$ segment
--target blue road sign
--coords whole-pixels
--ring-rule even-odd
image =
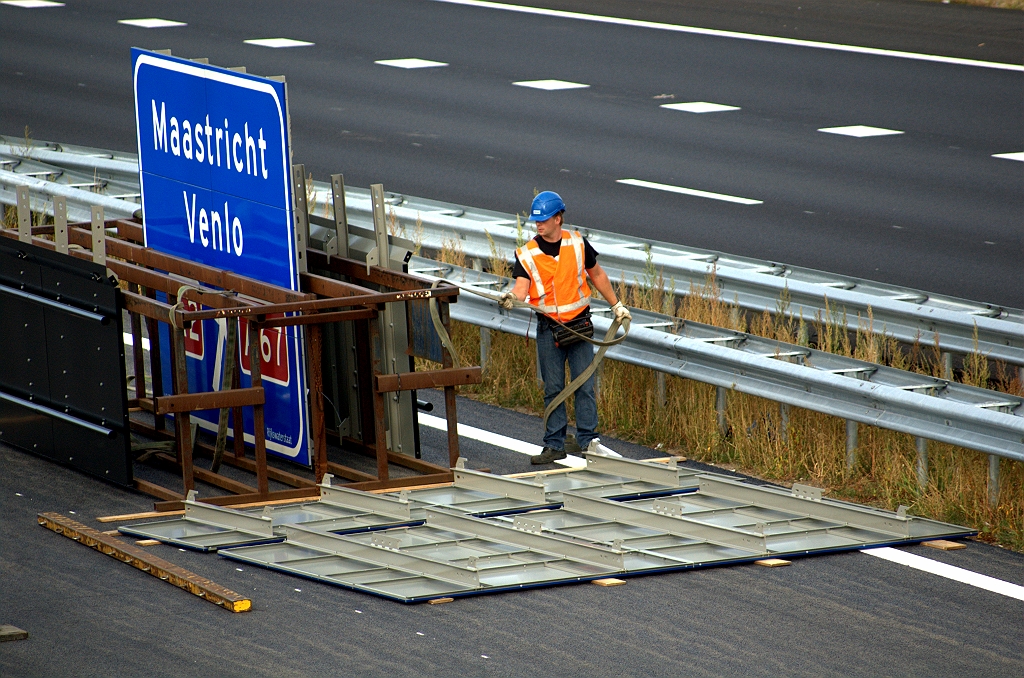
[[[133,48],[132,57],[145,240],[147,247],[298,291],[299,277],[294,250],[294,217],[290,175],[290,148],[285,83]],[[265,416],[267,451],[309,465],[305,362],[301,328],[280,328],[260,333],[261,371],[266,392]],[[190,392],[220,389],[226,344],[227,320],[209,320],[195,325],[185,334]],[[239,344],[243,387],[250,385],[247,335],[243,322]],[[202,428],[216,431],[217,411],[194,413]],[[248,410],[245,417],[246,440],[252,442],[252,420]],[[164,350],[165,374],[170,374],[168,350]],[[169,347],[167,329],[163,326],[161,342]]]

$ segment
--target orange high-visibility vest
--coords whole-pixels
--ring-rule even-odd
[[[583,238],[578,232],[563,230],[558,258],[550,256],[542,251],[536,241],[532,239],[516,250],[517,257],[530,276],[531,282],[527,302],[542,312],[563,322],[571,320],[590,304],[591,294],[584,267],[585,251]]]

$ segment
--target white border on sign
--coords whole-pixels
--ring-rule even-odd
[[[145,216],[145,201],[143,161],[141,150],[141,130],[137,83],[139,67],[145,65],[237,86],[271,95],[277,107],[281,134],[282,171],[286,201],[291,203],[291,178],[286,143],[290,129],[286,127],[286,116],[276,90],[269,84],[229,73],[164,58],[162,56],[143,52],[136,61],[133,73],[133,91],[136,107],[137,144],[140,151],[139,162],[140,188],[142,195],[142,209]],[[306,418],[306,385],[303,380],[298,380],[294,387],[298,393],[300,426],[295,446],[290,448],[267,438],[266,448],[294,458],[308,435],[305,428]],[[289,233],[288,242],[290,281],[293,289],[298,291],[293,233]],[[296,358],[301,364],[296,366],[297,374],[304,374],[305,355],[299,339],[300,332],[296,332],[293,341]],[[214,425],[197,418],[200,427],[206,429],[206,423],[215,430]],[[253,435],[242,434],[246,442],[254,442]],[[144,245],[148,247],[148,235],[144,227]],[[307,450],[312,460],[312,444],[307,444]],[[293,213],[294,205],[288,205],[285,212]],[[292,213],[290,229],[294,229],[294,217]]]

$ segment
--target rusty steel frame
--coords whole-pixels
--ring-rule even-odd
[[[197,479],[235,494],[204,498],[204,502],[222,505],[315,495],[325,472],[353,481],[349,487],[368,490],[452,481],[452,470],[459,456],[454,386],[480,382],[480,367],[455,369],[451,354],[443,350],[443,369],[405,375],[384,375],[382,333],[378,314],[385,304],[420,299],[436,299],[443,325],[450,331],[448,304],[456,301],[460,290],[453,286],[430,288],[427,281],[407,274],[312,250],[307,252],[310,267],[335,273],[388,290],[382,291],[309,273],[300,274],[301,291],[290,290],[143,247],[141,224],[123,219],[105,221],[106,228],[116,230],[119,236],[103,238],[107,268],[128,286],[121,291],[130,320],[135,371],[135,405],[154,414],[154,425],[132,420],[132,430],[176,441],[176,454],[153,454],[154,461],[177,468],[182,474],[182,493],[138,478],[136,488],[164,500],[155,503],[156,511],[177,510]],[[259,332],[265,328],[305,325],[310,383],[310,411],[315,481],[268,466],[263,421],[264,393],[260,376]],[[344,437],[338,441],[344,448],[376,458],[376,476],[327,460],[327,433],[324,422],[322,371],[323,323],[353,321],[357,336],[369,339],[357,352],[370,367],[360,388],[372,402],[372,425],[363,428],[364,441]],[[449,469],[389,451],[386,445],[384,392],[443,385],[448,423]],[[240,366],[236,365],[229,389],[206,393],[189,393],[183,333],[193,322],[218,318],[248,318],[252,387],[240,389]],[[192,438],[190,412],[204,409],[231,409],[234,414],[234,454],[224,456],[223,462],[256,474],[256,488],[193,464],[196,451],[213,456],[215,448]],[[160,363],[160,342],[152,341],[149,354],[152,393],[146,393],[146,357],[142,348],[143,317],[150,337],[158,336],[160,322],[170,325],[171,396],[161,396],[165,377]],[[92,260],[93,231],[90,223],[68,225],[69,255]],[[255,426],[254,459],[246,459],[241,427],[242,407],[252,407]],[[388,463],[403,465],[424,475],[390,480]],[[177,304],[185,297],[210,310],[185,311]],[[290,485],[295,489],[269,491],[269,479]],[[34,244],[55,250],[54,241],[33,236]],[[167,431],[164,415],[174,413],[174,432]],[[2,236],[19,239],[18,230],[0,229]],[[167,303],[156,300],[156,291],[167,294]],[[45,227],[31,235],[50,235]]]

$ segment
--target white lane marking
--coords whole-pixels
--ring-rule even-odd
[[[860,552],[876,557],[963,583],[1024,601],[1024,587],[985,575],[889,547],[881,547],[872,549],[865,549]]]
[[[273,48],[283,48],[294,47],[311,46],[316,43],[285,38],[266,38],[264,39],[255,39],[245,40],[244,43],[259,46]]]
[[[894,130],[862,125],[847,126],[824,128],[817,129],[820,132],[850,136],[860,138],[889,135],[896,135],[903,134],[903,131]]]
[[[995,154],[991,157],[997,158],[1020,161],[1024,162],[1024,152],[1014,152],[1012,153]]]
[[[542,447],[513,438],[461,423],[458,426],[458,435],[530,456],[542,453]],[[420,424],[443,431],[447,431],[447,421],[443,418],[421,413],[417,414]],[[585,468],[587,464],[585,459],[571,455],[564,459],[553,462],[566,467],[579,468]]]
[[[36,8],[44,8],[65,6],[65,3],[59,2],[54,2],[47,0],[3,0],[0,4],[29,9]]]
[[[158,18],[142,18],[138,19],[125,19],[117,21],[120,24],[145,28],[161,28],[187,26],[185,22],[176,21]]]
[[[589,88],[591,85],[573,82],[549,79],[547,80],[521,81],[511,83],[512,85],[540,89],[549,91],[570,89]]]
[[[688,102],[684,103],[677,103],[663,104],[659,107],[676,110],[692,113],[707,113],[740,110],[740,107],[726,105],[707,102]]]
[[[482,0],[433,0],[443,3],[500,10],[528,14],[660,30],[776,44],[907,59],[1024,72],[1024,65],[1002,63],[926,54],[797,39],[687,26],[566,11],[507,4]]]
[[[127,332],[123,334],[123,339],[124,345],[129,346],[134,346],[133,335]],[[148,338],[144,337],[142,339],[143,350],[146,351],[150,350],[150,342]]]
[[[618,179],[618,183],[676,193],[699,197],[707,198],[745,205],[754,205],[763,204],[763,201],[733,196],[717,193],[688,188],[635,179]]]
[[[375,61],[376,64],[405,69],[412,69],[438,67],[444,67],[449,65],[448,63],[416,58],[400,58],[402,59],[379,60]]]

